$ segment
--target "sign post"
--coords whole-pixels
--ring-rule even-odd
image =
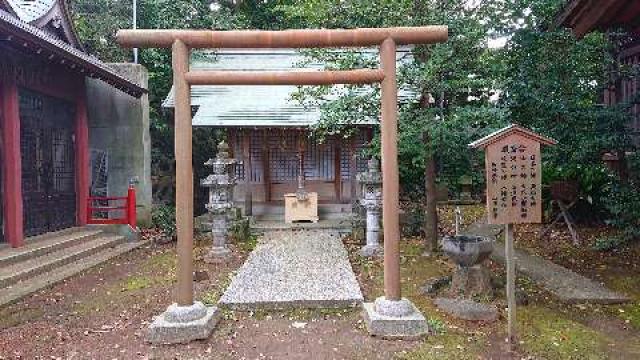
[[[538,223],[542,222],[541,193],[541,145],[555,145],[556,142],[517,125],[510,125],[470,144],[470,148],[477,148],[485,150],[486,192],[487,197],[486,202],[488,223],[505,225],[505,248],[507,283],[506,287],[508,310],[508,340],[512,345],[515,340],[516,307],[515,294],[515,280],[516,274],[513,242],[514,238],[514,224],[529,223]]]

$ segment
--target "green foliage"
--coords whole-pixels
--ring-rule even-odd
[[[610,250],[640,237],[640,193],[637,188],[633,183],[623,183],[615,179],[605,188],[603,202],[609,214],[607,224],[620,229],[620,233],[615,236],[597,239],[595,248],[599,250]]]
[[[256,247],[258,243],[257,235],[249,234],[249,236],[245,239],[236,243],[238,247],[240,250],[245,252],[249,252],[253,251]]]
[[[425,158],[435,156],[438,162],[440,180],[454,184],[461,175],[471,175],[480,184],[483,175],[477,171],[480,155],[468,149],[466,144],[504,125],[509,112],[493,105],[490,100],[498,66],[494,66],[497,57],[486,45],[487,28],[485,2],[481,2],[478,6],[467,6],[468,1],[393,1],[385,0],[340,2],[316,0],[312,1],[297,1],[290,5],[280,7],[288,17],[314,27],[337,28],[425,25],[430,24],[447,24],[451,37],[447,43],[416,47],[412,52],[412,59],[400,62],[398,82],[402,90],[413,95],[400,106],[399,127],[399,165],[403,189],[408,193],[423,193],[424,187]],[[320,104],[322,111],[321,121],[315,129],[318,136],[337,135],[348,136],[354,125],[379,117],[380,92],[377,86],[366,87],[348,86],[337,91],[327,87],[304,87],[297,96],[303,102]],[[305,52],[311,58],[325,63],[328,69],[370,68],[379,66],[377,56],[369,53],[353,52],[338,53],[325,50]],[[379,137],[372,142],[371,154],[379,154]]]
[[[434,335],[442,335],[446,333],[446,327],[442,320],[433,318],[429,318],[427,321],[428,327],[430,329],[430,333]]]
[[[152,222],[154,226],[162,230],[167,236],[172,237],[176,236],[176,211],[175,207],[168,205],[163,205],[159,206],[155,206],[152,211]]]
[[[640,210],[640,198],[633,182],[625,183],[612,174],[603,164],[602,155],[607,152],[622,153],[634,150],[627,127],[629,121],[628,104],[604,107],[601,103],[601,92],[616,81],[616,77],[625,75],[616,68],[612,55],[610,38],[599,32],[592,32],[578,41],[569,30],[548,28],[558,9],[558,1],[535,1],[536,6],[523,18],[524,24],[535,24],[539,26],[526,26],[516,30],[501,56],[506,66],[502,81],[505,94],[501,103],[510,109],[513,121],[540,132],[557,140],[559,145],[545,149],[543,167],[543,181],[547,183],[558,180],[573,180],[579,182],[581,194],[589,200],[588,208],[582,205],[584,216],[578,218],[608,218],[608,223],[622,230],[620,237],[600,239],[596,245],[600,250],[617,246],[640,235],[640,230],[636,220]],[[548,30],[540,31],[541,26]]]

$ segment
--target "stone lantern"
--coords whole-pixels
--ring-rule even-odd
[[[360,201],[361,205],[366,209],[366,245],[360,250],[360,254],[365,257],[379,256],[383,254],[383,249],[380,244],[380,227],[379,223],[380,219],[382,204],[382,174],[380,171],[380,165],[377,159],[373,158],[368,161],[368,171],[363,173],[358,174],[357,179],[362,187],[362,198]]]
[[[213,173],[200,182],[202,186],[209,188],[209,199],[206,207],[211,216],[211,225],[213,241],[212,248],[205,257],[205,262],[218,262],[225,261],[230,253],[227,243],[227,238],[231,214],[234,206],[233,197],[233,191],[237,181],[235,174],[235,167],[236,161],[229,158],[229,146],[223,141],[218,146],[217,158],[208,160],[205,165],[212,167]]]

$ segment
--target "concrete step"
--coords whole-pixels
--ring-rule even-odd
[[[341,212],[331,212],[329,213],[319,213],[319,218],[322,220],[349,220],[352,216],[352,212],[339,213]],[[283,212],[282,214],[265,214],[254,216],[256,221],[280,221],[284,222],[285,217]]]
[[[316,223],[304,222],[300,222],[289,224],[282,221],[256,221],[251,224],[251,232],[255,234],[261,234],[286,230],[321,230],[319,229],[328,230],[334,230],[342,234],[350,233],[352,230],[352,224],[350,220],[343,220],[335,219],[333,220],[321,220]]]
[[[35,256],[19,262],[0,268],[0,289],[5,288],[20,281],[46,272],[58,267],[63,266],[106,249],[115,247],[126,240],[123,236],[102,233],[87,241],[83,241],[72,246],[65,247],[56,251],[45,253],[39,256]]]
[[[50,271],[34,276],[8,287],[0,289],[0,306],[14,302],[30,294],[64,280],[70,277],[107,261],[128,252],[146,243],[140,241],[133,243],[120,243],[114,247],[108,247],[91,255],[61,266],[55,268]]]
[[[81,243],[93,240],[103,233],[100,229],[78,228],[72,228],[56,232],[29,238],[28,238],[24,247],[12,249],[7,247],[0,251],[0,269],[21,262],[53,252],[77,245]]]

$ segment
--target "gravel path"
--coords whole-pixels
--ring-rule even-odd
[[[259,308],[322,307],[350,307],[359,305],[363,300],[361,291],[348,259],[348,254],[336,230],[285,230],[265,233],[256,248],[239,271],[221,298],[220,303],[233,309],[248,310]]]
[[[531,255],[523,250],[515,249],[516,269],[523,274],[540,284],[547,290],[555,295],[562,301],[568,303],[580,303],[584,302],[606,304],[623,303],[629,301],[628,297],[610,290],[601,284],[543,258]],[[501,236],[502,226],[490,225],[484,220],[470,226],[465,232],[469,234],[494,237]],[[505,250],[502,243],[497,243],[490,258],[495,261],[505,264]]]

